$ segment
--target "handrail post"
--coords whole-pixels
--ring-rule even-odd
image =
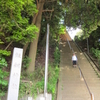
[[[91,95],[91,100],[94,100],[94,96],[92,92]]]
[[[49,49],[49,24],[47,24],[47,32],[46,45],[46,50],[45,63],[45,77],[44,90],[44,96],[46,99],[47,95],[47,86],[48,74],[48,61]]]
[[[67,38],[66,39],[68,44],[70,48],[71,49],[72,49],[69,42]]]
[[[87,39],[87,52],[89,55],[89,42],[87,37],[86,41]]]

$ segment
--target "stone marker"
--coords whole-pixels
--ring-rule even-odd
[[[19,87],[20,79],[21,67],[22,63],[22,59],[23,49],[19,48],[14,48],[12,62],[10,74],[10,77],[8,91],[7,100],[18,100]]]

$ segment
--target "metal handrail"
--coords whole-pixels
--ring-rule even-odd
[[[46,50],[45,63],[45,77],[44,90],[44,96],[46,99],[47,95],[47,87],[48,75],[48,63],[49,51],[49,24],[47,24],[47,32],[46,45]]]
[[[77,61],[78,68],[80,72],[80,74],[81,74],[83,78],[87,88],[91,98],[91,100],[94,100],[94,97],[93,92],[92,94],[87,83],[85,79],[81,69]],[[74,53],[74,51],[68,40],[67,38],[67,40],[68,44],[73,53]]]
[[[91,97],[91,92],[85,79],[80,67],[78,63],[77,61],[77,63],[78,67],[81,74],[83,78],[85,83],[90,95]]]

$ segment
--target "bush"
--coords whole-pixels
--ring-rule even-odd
[[[36,94],[43,93],[44,89],[44,68],[39,68],[37,69],[36,69],[34,73],[32,73],[29,75],[28,76],[29,82],[25,83],[21,82],[20,85],[19,93],[19,97],[23,97],[22,96],[30,94],[34,96],[35,97],[38,95]],[[58,66],[54,67],[53,67],[49,65],[48,70],[48,78],[47,89],[48,93],[51,93],[52,94],[52,98],[54,98],[51,100],[55,100],[54,99],[56,96],[56,87],[57,81],[59,74],[59,70]]]
[[[8,72],[6,72],[0,69],[0,97],[4,96],[6,91],[7,91],[8,83],[8,81],[4,80],[6,79],[4,78],[8,76]]]
[[[59,75],[59,69],[57,65],[55,68],[49,67],[49,71],[51,75],[49,76],[48,80],[48,84],[47,88],[48,92],[52,94],[52,100],[55,100],[56,96],[56,88]]]
[[[96,49],[92,47],[90,50],[90,51],[96,58],[100,59],[100,50],[98,49]]]
[[[27,55],[25,58],[24,56],[22,63],[22,67],[23,69],[27,69],[31,60]]]
[[[5,56],[8,56],[12,53],[10,51],[2,50],[0,50],[0,97],[4,96],[6,91],[7,91],[8,85],[8,81],[5,80],[5,78],[10,74],[7,72],[2,70],[9,65],[7,63],[7,62],[5,58]]]
[[[93,56],[97,58],[99,66],[100,68],[100,50],[98,49],[96,49],[92,47],[90,50],[90,51],[93,55]]]
[[[0,57],[0,68],[7,67],[7,62],[4,57]]]
[[[58,47],[56,47],[54,53],[54,63],[55,65],[59,65],[60,61],[60,52]]]

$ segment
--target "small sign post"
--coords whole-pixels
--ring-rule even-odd
[[[22,63],[22,59],[23,49],[19,48],[14,48],[12,62],[10,75],[9,84],[8,91],[7,100],[18,100],[19,87],[20,79],[21,67]]]

